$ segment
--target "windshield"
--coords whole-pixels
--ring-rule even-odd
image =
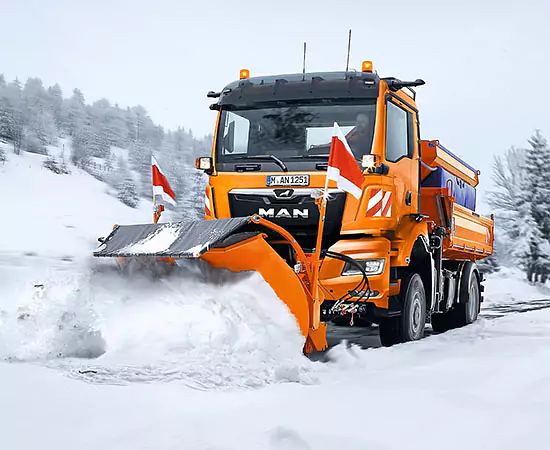
[[[360,159],[362,155],[370,153],[374,131],[375,111],[375,101],[371,103],[353,104],[297,105],[249,109],[222,110],[219,133],[217,141],[217,156],[219,161],[227,161],[250,158],[275,157],[281,160],[312,158],[327,159],[329,154],[334,122],[338,122],[356,158]]]

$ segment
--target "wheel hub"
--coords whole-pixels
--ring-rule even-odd
[[[415,335],[419,330],[421,322],[421,318],[422,310],[421,304],[420,297],[419,293],[416,293],[413,299],[412,304],[412,315],[411,313],[412,321],[412,330]]]
[[[469,297],[468,306],[470,317],[474,318],[477,311],[477,291],[475,282],[472,282],[470,286],[469,293]]]

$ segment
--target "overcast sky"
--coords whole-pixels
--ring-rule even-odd
[[[360,70],[361,60],[370,59],[381,76],[394,76],[404,79],[423,78],[427,84],[419,89],[418,100],[423,138],[438,138],[446,146],[483,171],[487,180],[493,154],[513,145],[523,145],[535,128],[540,128],[550,138],[550,94],[546,84],[550,79],[550,0],[466,0],[449,2],[438,0],[346,1],[235,1],[205,0],[198,2],[171,0],[0,0],[0,71],[9,79],[39,76],[47,86],[59,82],[67,96],[75,86],[80,88],[89,102],[103,97],[123,105],[142,104],[150,113],[154,121],[170,128],[180,125],[202,135],[212,131],[216,115],[207,108],[211,101],[204,97],[208,90],[218,90],[237,77],[240,68],[249,68],[252,75],[301,72],[303,40],[308,42],[307,67],[309,71],[340,70],[345,68],[348,28],[353,30],[351,66]]]

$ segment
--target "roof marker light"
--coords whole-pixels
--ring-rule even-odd
[[[362,72],[368,72],[372,73],[373,71],[373,65],[372,61],[363,61],[362,64]]]
[[[249,69],[242,69],[240,70],[240,74],[239,76],[241,80],[244,79],[248,79],[250,77],[250,73]]]

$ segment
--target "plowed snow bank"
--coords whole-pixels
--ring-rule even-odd
[[[115,269],[113,260],[96,263],[88,274],[48,281],[44,289],[38,288],[27,302],[21,302],[9,311],[5,311],[0,323],[0,355],[5,359],[30,360],[47,360],[49,365],[69,370],[73,377],[81,377],[93,382],[114,383],[180,380],[191,386],[199,388],[247,386],[251,387],[279,381],[311,382],[310,374],[313,364],[301,355],[303,340],[293,316],[258,274],[235,274],[210,268],[199,261],[176,269],[168,277],[152,279],[148,274],[140,273],[124,276]],[[74,357],[96,359],[75,361]]]

